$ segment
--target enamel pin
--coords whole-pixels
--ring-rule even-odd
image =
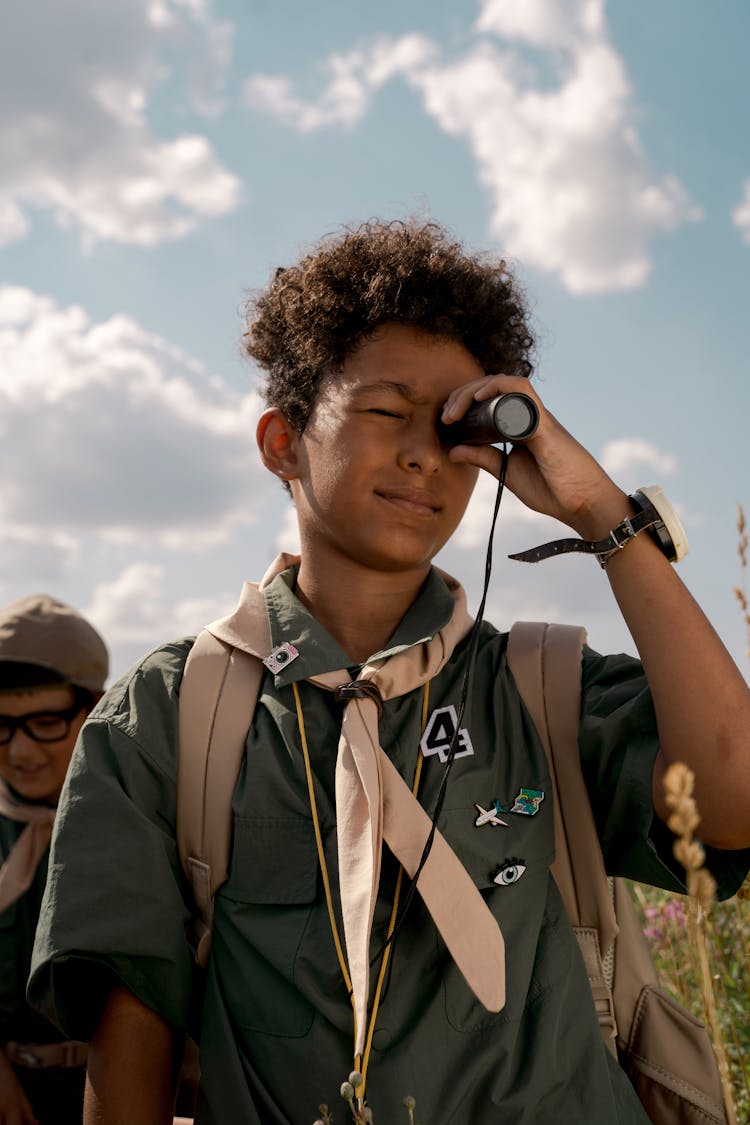
[[[510,810],[511,812],[531,816],[537,813],[545,795],[543,791],[537,789],[527,788],[520,788],[518,795],[514,798],[514,803]]]
[[[292,644],[287,642],[276,647],[262,662],[273,674],[277,674],[282,671],[285,667],[299,656],[299,650]]]
[[[479,804],[475,804],[475,808],[479,814],[475,821],[475,826],[480,827],[486,824],[494,826],[509,826],[507,821],[502,820],[498,814],[505,811],[499,801],[495,800],[488,810],[484,808]]]
[[[492,876],[494,883],[500,886],[509,886],[516,882],[522,877],[526,870],[526,865],[523,860],[516,857],[510,857],[500,864]]]

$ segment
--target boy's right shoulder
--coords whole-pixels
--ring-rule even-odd
[[[196,639],[192,636],[162,644],[149,652],[137,662],[114,684],[108,689],[89,716],[89,720],[110,723],[126,731],[131,731],[149,721],[155,719],[160,712],[176,717],[179,700],[179,689],[188,655]]]

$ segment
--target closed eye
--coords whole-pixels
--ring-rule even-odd
[[[382,416],[400,419],[404,417],[402,414],[380,408],[370,408],[367,412]]]
[[[28,717],[33,719],[34,726],[42,730],[54,726],[59,723],[59,716],[54,714],[40,713]]]

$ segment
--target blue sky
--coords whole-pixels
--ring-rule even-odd
[[[258,466],[253,435],[259,407],[256,372],[240,353],[244,297],[321,236],[360,218],[421,214],[443,222],[470,247],[506,255],[524,282],[534,311],[539,390],[552,410],[626,488],[661,482],[683,516],[693,549],[679,569],[744,671],[746,639],[732,589],[740,579],[735,526],[737,501],[750,506],[747,369],[750,352],[750,168],[748,42],[750,10],[744,0],[664,0],[651,6],[620,0],[467,0],[355,5],[338,0],[71,0],[65,5],[9,0],[0,39],[0,532],[0,600],[44,589],[88,611],[110,641],[115,675],[160,640],[190,632],[232,606],[244,578],[257,578],[280,545],[294,546],[292,511],[277,484]],[[525,511],[508,496],[498,532],[489,614],[502,627],[519,616],[584,622],[596,648],[633,651],[602,574],[591,560],[568,558],[524,568],[506,554],[558,535],[559,526]],[[438,560],[463,581],[476,605],[492,489],[480,486],[455,541]]]

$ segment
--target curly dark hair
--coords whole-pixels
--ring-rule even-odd
[[[413,220],[388,222],[373,220],[325,239],[296,266],[277,270],[268,288],[247,303],[246,351],[267,373],[264,393],[268,404],[279,408],[299,433],[305,430],[322,376],[340,369],[348,357],[382,324],[395,322],[409,325],[462,344],[485,371],[529,376],[533,370],[529,357],[533,347],[524,295],[504,261],[469,254],[438,223]]]

